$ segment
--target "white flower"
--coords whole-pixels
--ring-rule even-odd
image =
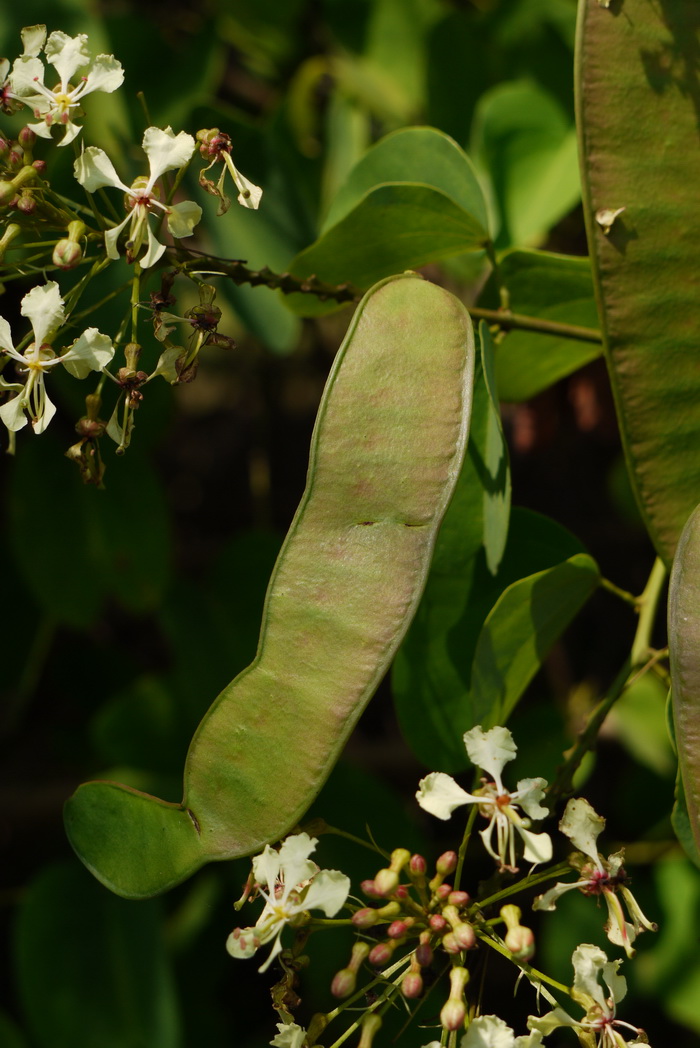
[[[572,959],[575,975],[571,995],[586,1011],[586,1016],[580,1021],[575,1020],[559,1006],[540,1018],[530,1016],[527,1027],[546,1036],[559,1027],[571,1027],[578,1031],[582,1043],[600,1048],[626,1048],[629,1044],[648,1044],[642,1030],[616,1018],[616,1006],[626,995],[626,979],[616,973],[622,961],[609,961],[602,950],[592,944],[581,944],[574,952]],[[639,1036],[627,1043],[619,1032],[620,1027],[630,1030]],[[601,984],[601,975],[605,990]]]
[[[535,1048],[542,1044],[542,1035],[537,1031],[533,1031],[528,1035],[516,1037],[511,1029],[503,1020],[493,1015],[483,1015],[472,1020],[466,1033],[462,1039],[460,1048]]]
[[[110,339],[95,328],[88,328],[63,355],[57,356],[50,343],[65,318],[62,300],[56,282],[33,288],[22,300],[21,313],[30,320],[35,338],[23,353],[18,352],[13,345],[10,327],[6,320],[0,316],[0,350],[18,363],[27,376],[25,384],[19,388],[13,384],[12,389],[18,389],[17,395],[0,407],[0,419],[11,432],[22,429],[27,423],[28,413],[35,433],[43,432],[55,414],[56,408],[45,393],[44,374],[60,363],[77,378],[85,378],[90,370],[101,371],[113,357],[114,349]]]
[[[72,38],[62,31],[52,32],[46,41],[46,26],[35,26],[22,30],[25,53],[14,62],[10,78],[12,97],[20,99],[32,108],[39,122],[28,125],[38,136],[51,139],[51,128],[56,125],[66,129],[59,146],[68,145],[82,130],[72,119],[80,113],[80,103],[85,96],[95,91],[113,92],[123,83],[124,75],[121,65],[112,55],[97,55],[87,73],[79,76],[77,84],[71,82],[78,72],[90,63],[90,54],[85,33]],[[47,62],[54,67],[60,79],[56,87],[50,88],[44,84],[45,67],[39,56],[42,47]]]
[[[295,1023],[277,1023],[278,1033],[270,1043],[273,1048],[303,1048],[306,1036],[306,1030]]]
[[[181,168],[189,162],[195,149],[194,138],[183,131],[176,135],[169,126],[164,130],[150,126],[144,133],[142,145],[149,160],[150,170],[149,176],[139,176],[130,187],[120,180],[112,163],[104,151],[95,147],[88,147],[75,162],[74,171],[76,179],[91,193],[100,188],[110,186],[126,193],[128,214],[122,223],[104,233],[108,258],[119,259],[117,243],[121,231],[130,223],[127,257],[130,262],[136,258],[146,239],[147,245],[146,253],[139,260],[141,266],[146,268],[154,264],[165,251],[165,246],[157,240],[149,224],[150,215],[158,211],[167,218],[168,230],[174,238],[181,238],[191,235],[202,214],[201,208],[195,202],[187,201],[174,205],[161,203],[156,182],[167,171]]]
[[[289,923],[303,923],[305,912],[311,909],[319,909],[328,917],[334,916],[345,902],[350,890],[350,879],[338,871],[322,870],[307,857],[315,850],[317,840],[302,833],[287,838],[278,851],[267,845],[262,853],[253,859],[253,872],[259,893],[265,901],[265,906],[254,927],[235,929],[228,938],[226,946],[229,953],[236,958],[250,958],[260,946],[274,940],[271,952],[259,971],[264,972],[282,949],[281,936],[284,926]]]
[[[515,872],[515,831],[519,834],[524,844],[524,857],[527,862],[538,863],[549,861],[552,854],[552,842],[546,833],[535,834],[529,830],[530,819],[542,819],[550,813],[540,804],[547,782],[542,778],[529,778],[518,781],[516,791],[508,792],[502,784],[501,773],[504,765],[516,755],[516,748],[509,730],[504,727],[495,727],[486,732],[479,725],[463,735],[469,757],[475,765],[491,774],[493,781],[482,780],[485,784],[472,795],[461,788],[451,776],[440,772],[432,773],[421,780],[416,796],[420,806],[440,819],[447,820],[457,807],[467,804],[478,804],[481,814],[489,819],[489,825],[480,834],[487,850],[502,868]],[[529,818],[522,818],[517,809],[523,809]],[[495,846],[492,839],[495,830],[496,836]]]
[[[630,958],[634,955],[633,942],[643,930],[656,931],[656,925],[647,920],[626,884],[627,876],[623,866],[624,855],[622,851],[610,855],[606,862],[597,850],[597,838],[605,826],[605,819],[598,815],[584,797],[569,800],[559,825],[560,830],[571,839],[576,848],[592,861],[581,865],[581,876],[579,880],[569,883],[559,882],[533,902],[533,909],[554,910],[559,896],[577,887],[585,894],[603,896],[608,910],[608,919],[605,925],[605,932],[612,943],[623,947]],[[623,896],[632,922],[626,920],[617,892]]]

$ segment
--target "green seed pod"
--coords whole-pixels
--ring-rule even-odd
[[[378,283],[361,301],[335,362],[323,395],[312,440],[307,487],[276,564],[267,593],[257,657],[214,701],[194,735],[185,763],[183,803],[173,805],[117,783],[93,782],[82,785],[66,804],[65,821],[70,840],[80,858],[104,884],[125,897],[143,898],[169,889],[209,861],[252,854],[294,827],[322,786],[355,723],[380,682],[410,622],[422,592],[439,524],[452,494],[466,446],[473,365],[473,335],[468,313],[454,296],[410,272]]]
[[[668,632],[672,690],[672,703],[680,774],[684,789],[690,825],[696,845],[700,850],[700,505],[690,516],[681,534],[675,555],[670,579],[668,607]]]

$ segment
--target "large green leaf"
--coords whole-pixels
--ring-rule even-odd
[[[135,907],[103,890],[76,862],[48,867],[29,889],[20,909],[17,928],[17,966],[20,995],[28,1027],[38,1048],[160,1048],[178,1048],[182,1044],[176,993],[172,974],[165,954],[160,906],[154,900]]]
[[[697,287],[700,210],[697,205],[697,173],[700,168],[700,83],[697,72],[700,7],[696,0],[625,0],[624,4],[581,3],[577,60],[577,101],[583,171],[586,222],[610,370],[625,451],[642,511],[657,551],[669,565],[683,525],[698,500],[700,488],[700,370],[697,363],[698,323],[692,304]],[[602,212],[624,208],[607,231]]]
[[[370,149],[354,167],[345,183],[335,196],[324,221],[321,232],[325,233],[360,203],[367,192],[384,183],[421,183],[439,189],[475,219],[485,235],[488,225],[486,206],[481,187],[469,158],[454,140],[437,129],[429,127],[411,127],[396,131],[384,137]]]
[[[596,563],[587,554],[578,554],[557,565],[519,580],[505,590],[486,619],[478,638],[472,667],[471,694],[472,718],[486,727],[504,724],[552,646],[597,587],[600,576]]]
[[[580,197],[575,131],[563,109],[549,93],[533,82],[517,81],[499,85],[482,96],[475,114],[471,148],[472,154],[491,190],[491,203],[496,214],[496,225],[501,227],[496,241],[498,245],[535,246],[541,242],[550,228],[576,205]]]
[[[168,889],[208,861],[249,854],[293,827],[321,788],[355,722],[381,680],[421,597],[439,525],[453,491],[466,445],[473,373],[473,338],[469,314],[453,295],[411,273],[383,281],[364,298],[338,353],[322,399],[311,448],[307,488],[278,559],[267,594],[257,657],[215,700],[197,730],[186,758],[183,803],[171,804],[112,782],[92,782],[81,786],[65,806],[69,838],[80,857],[102,881],[124,896],[141,897]]]
[[[559,611],[570,616],[560,624],[562,630],[571,618],[566,589],[557,585],[561,580],[576,580],[573,601],[582,601],[590,591],[591,567],[580,545],[569,532],[548,518],[517,508],[512,511],[506,552],[495,577],[488,571],[478,529],[471,520],[470,506],[480,505],[480,478],[473,465],[471,444],[458,487],[443,524],[422,602],[394,664],[393,684],[400,727],[416,755],[431,769],[453,772],[466,768],[469,764],[462,741],[463,733],[476,724],[500,720],[502,699],[510,709],[522,692],[514,675],[509,674],[508,659],[517,657],[530,669],[536,657],[538,667],[556,628],[537,599],[537,618],[547,634],[539,644],[533,622],[528,637],[524,619],[533,613],[537,585],[557,598]],[[573,561],[551,579],[528,578],[569,560]],[[482,681],[475,692],[474,667],[478,651]],[[508,628],[517,626],[510,653],[506,650]],[[505,646],[494,665],[494,636]],[[517,606],[523,596],[530,602],[522,616]],[[494,673],[495,692],[488,688],[487,673]],[[504,593],[514,582],[516,586],[509,596]],[[473,428],[478,417],[475,400]]]
[[[589,259],[537,251],[515,249],[504,254],[499,261],[499,280],[508,291],[510,308],[514,313],[597,330],[598,320]],[[499,345],[496,357],[496,379],[501,400],[518,402],[529,399],[600,355],[603,347],[599,344],[522,330],[511,330]],[[486,294],[494,306],[499,305],[493,277]]]
[[[427,185],[408,183],[388,183],[374,188],[341,220],[295,258],[289,268],[290,274],[302,279],[315,275],[325,282],[335,285],[350,283],[364,289],[383,277],[481,247],[487,236],[479,222],[442,191]],[[338,307],[332,302],[323,302],[302,293],[286,296],[287,305],[302,315],[316,315]]]

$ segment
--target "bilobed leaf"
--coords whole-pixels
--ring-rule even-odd
[[[473,368],[473,336],[468,312],[452,294],[409,273],[380,282],[363,300],[334,363],[319,410],[311,451],[307,488],[279,556],[268,588],[257,657],[216,699],[196,731],[186,759],[183,803],[171,804],[112,782],[85,783],[67,802],[65,816],[68,835],[78,855],[100,880],[125,897],[143,898],[177,884],[208,861],[250,854],[291,830],[321,788],[348,735],[381,680],[419,602],[439,525],[455,486],[467,440]]]
[[[510,308],[514,313],[596,330],[599,323],[589,259],[538,251],[515,249],[505,253],[499,260],[499,279],[508,292]],[[527,400],[602,354],[602,344],[520,330],[511,330],[499,344],[496,355],[496,380],[501,401],[516,402]],[[492,300],[494,307],[500,303],[490,286],[486,291],[486,301]]]
[[[698,324],[689,289],[697,288],[700,217],[696,188],[700,159],[698,127],[700,96],[697,73],[697,43],[700,26],[700,7],[695,0],[665,0],[660,5],[643,0],[626,0],[622,6],[581,3],[577,57],[577,101],[584,188],[584,211],[609,365],[624,447],[643,516],[659,555],[670,565],[678,538],[700,492],[700,369],[697,364]],[[623,208],[606,233],[596,214]]]
[[[491,201],[497,217],[494,228],[500,228],[496,241],[498,246],[537,246],[554,224],[571,210],[581,198],[575,132],[559,103],[541,87],[533,82],[522,80],[499,85],[482,96],[475,113],[471,151],[482,175],[491,187]]]
[[[141,1045],[151,1048],[180,1048],[182,1042],[175,984],[164,948],[162,919],[159,905],[154,900],[136,908],[106,892],[75,862],[47,867],[29,889],[19,911],[16,944],[19,990],[27,1025],[38,1048],[116,1048]]]

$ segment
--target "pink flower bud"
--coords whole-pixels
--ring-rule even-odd
[[[380,898],[381,896],[377,890],[373,879],[367,879],[362,881],[360,886],[363,893],[372,898]],[[0,187],[0,195],[2,191]]]
[[[404,997],[410,999],[414,999],[420,996],[423,991],[423,979],[419,972],[409,971],[404,977],[401,984],[401,991]]]
[[[408,896],[408,886],[399,884],[394,893],[393,893],[397,899],[402,900],[406,899]]]
[[[448,875],[452,873],[456,870],[458,859],[457,853],[453,851],[449,851],[442,854],[438,859],[436,863],[436,868],[437,872],[443,875]]]
[[[448,897],[448,903],[457,907],[460,908],[467,905],[470,901],[470,897],[468,893],[464,891],[451,891]]]
[[[36,209],[36,199],[30,194],[26,193],[22,193],[18,199],[15,206],[19,210],[24,214],[31,215]]]
[[[370,952],[368,959],[370,964],[376,967],[380,967],[388,963],[391,958],[395,944],[393,943],[379,943],[374,946]]]
[[[18,135],[18,141],[24,150],[31,150],[36,142],[36,133],[28,126],[24,126],[20,131]]]
[[[434,957],[434,953],[432,948],[428,942],[421,942],[415,951],[415,957],[417,964],[421,967],[427,967],[431,965]]]
[[[53,264],[58,266],[65,271],[73,268],[82,260],[82,250],[79,244],[67,239],[62,239],[55,246],[52,257]]]
[[[399,939],[404,937],[408,932],[415,921],[411,918],[408,918],[392,922],[387,930],[388,937],[392,939]]]
[[[442,1025],[446,1030],[451,1031],[460,1029],[464,1023],[466,1016],[466,1008],[463,1000],[457,1000],[450,998],[443,1007],[440,1013],[440,1018]]]
[[[452,893],[452,889],[451,885],[447,884],[441,884],[436,888],[435,894],[438,900],[442,902],[446,901]]]
[[[447,925],[446,919],[440,914],[432,914],[429,919],[429,923],[432,930],[436,932],[440,932],[444,930]]]
[[[411,856],[408,869],[409,868],[410,875],[418,877],[425,875],[427,871],[427,863],[424,857],[418,854],[415,854]]]
[[[47,166],[46,161],[39,159],[33,161],[31,166],[39,173],[41,174],[45,171]]]
[[[473,948],[476,943],[476,937],[472,926],[466,923],[460,923],[453,928],[453,935],[461,950],[467,950]]]
[[[356,987],[356,973],[347,968],[337,972],[332,981],[331,988],[331,992],[334,997],[341,999],[350,996],[354,991]]]
[[[355,912],[352,916],[351,920],[354,927],[361,929],[366,929],[374,926],[379,918],[377,910],[367,907]]]

